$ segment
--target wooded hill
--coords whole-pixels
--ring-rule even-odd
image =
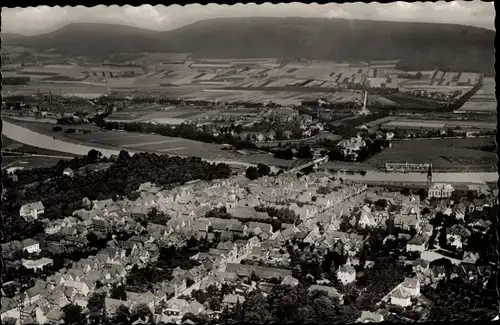
[[[74,23],[49,33],[32,36],[9,35],[3,39],[4,45],[10,45],[41,49],[54,49],[66,55],[97,56],[109,53],[135,53],[152,52],[191,53],[194,57],[217,58],[301,58],[319,60],[401,60],[400,68],[411,70],[431,70],[437,67],[446,71],[482,72],[486,75],[493,75],[494,67],[494,31],[476,27],[446,24],[425,23],[387,22],[380,21],[308,18],[219,18],[200,21],[178,29],[162,32],[126,26],[90,23]]]

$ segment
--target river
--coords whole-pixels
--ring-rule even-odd
[[[11,123],[4,120],[3,123],[3,129],[2,134],[11,139],[30,146],[78,155],[87,155],[90,150],[94,149],[101,152],[104,156],[108,157],[119,154],[120,150],[107,149],[98,147],[72,143],[68,142],[45,135]],[[202,159],[210,163],[223,163],[248,167],[254,165],[249,163],[236,161],[226,161]],[[133,154],[146,151],[127,149],[129,153]]]
[[[355,181],[380,182],[393,183],[391,184],[402,183],[425,183],[427,180],[427,173],[418,173],[414,172],[406,173],[397,173],[393,172],[389,173],[375,170],[367,170],[365,176],[354,172],[353,174],[339,171],[335,176]],[[439,172],[433,173],[433,182],[440,183],[480,184],[483,184],[487,182],[497,182],[498,178],[498,172],[477,172],[459,173],[453,172],[447,173]]]
[[[24,144],[36,147],[80,155],[86,155],[90,150],[94,149],[99,151],[105,156],[118,155],[120,151],[72,143],[53,138],[3,120],[3,134],[7,137]],[[366,170],[366,174],[362,175],[357,173],[350,174],[340,171],[337,174],[338,177],[355,181],[380,182],[407,183],[417,183],[426,181],[426,173],[390,173],[374,170]],[[479,184],[487,182],[498,182],[498,172],[487,172],[447,173],[437,172],[433,174],[433,182],[469,184]],[[247,162],[224,160],[214,160],[202,159],[210,163],[223,163],[247,167],[255,164]],[[132,154],[145,151],[126,149]],[[355,168],[359,169],[359,165]]]

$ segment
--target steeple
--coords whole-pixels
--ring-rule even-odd
[[[429,163],[429,166],[427,176],[427,186],[429,189],[432,183],[432,163]]]

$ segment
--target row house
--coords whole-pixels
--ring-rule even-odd
[[[237,259],[238,255],[238,248],[236,244],[232,242],[228,241],[224,242],[220,242],[217,246],[217,250],[218,249],[225,252],[224,254],[228,260],[229,261],[233,261]]]
[[[75,236],[71,235],[66,235],[61,242],[64,244],[69,246],[84,247],[88,245],[88,241],[86,238],[82,237]]]
[[[410,210],[403,210],[399,213],[395,215],[394,220],[394,226],[406,230],[414,229],[418,232],[420,229],[420,216],[416,209],[412,208],[408,209]]]
[[[289,209],[299,216],[301,220],[304,220],[312,218],[318,213],[318,207],[313,205],[304,205],[300,207],[295,203],[294,203],[290,205]]]
[[[113,199],[108,199],[104,200],[97,200],[93,201],[92,210],[97,211],[102,211],[106,208],[115,205],[115,203]]]

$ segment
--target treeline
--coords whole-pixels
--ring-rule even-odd
[[[30,81],[30,77],[3,77],[2,80],[2,84],[5,85],[28,85],[28,84]]]

